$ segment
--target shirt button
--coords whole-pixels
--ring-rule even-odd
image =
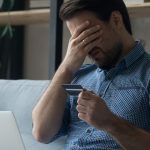
[[[86,133],[91,133],[91,130],[89,129],[87,129]]]

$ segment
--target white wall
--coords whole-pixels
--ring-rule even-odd
[[[25,44],[24,61],[24,78],[33,79],[48,79],[48,67],[49,59],[48,61],[49,49],[49,25],[47,24],[43,24],[41,25],[31,25],[26,27],[25,32]]]
[[[32,25],[26,26],[25,31],[25,42],[24,61],[24,78],[29,79],[48,79],[48,72],[49,62],[48,58],[49,54],[49,24],[40,24],[36,25]],[[50,0],[29,0],[29,7],[32,8],[41,8],[45,7],[49,8],[50,6]]]
[[[150,39],[150,18],[135,18],[137,19],[133,19],[131,20],[133,32],[135,38],[144,40],[145,45],[145,49],[149,54],[150,52],[150,41],[149,43]]]
[[[124,0],[125,3],[143,3],[145,1],[143,0]]]
[[[49,60],[48,61],[49,51],[49,25],[47,24],[43,24],[45,25],[33,25],[29,26],[26,28],[25,41],[25,55],[24,74],[24,78],[33,79],[48,79],[48,70],[49,70],[48,66]],[[134,36],[135,38],[144,40],[146,44],[145,48],[147,49],[145,50],[150,52],[150,18],[139,18],[135,19],[131,19],[133,30]],[[64,30],[63,49],[63,55],[64,57],[67,47],[68,40],[70,35],[66,27],[67,26],[64,26]]]

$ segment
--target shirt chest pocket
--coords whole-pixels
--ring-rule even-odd
[[[149,109],[149,105],[148,96],[145,90],[142,86],[139,85],[134,83],[134,84],[130,82],[126,82],[126,84],[118,86],[114,86],[113,84],[114,87],[111,86],[109,92],[109,106],[112,112],[113,112],[119,116],[126,118],[128,118],[128,116],[135,115],[137,115],[137,117],[139,113],[143,113],[145,110],[146,108],[147,110]],[[127,84],[128,83],[130,84]]]

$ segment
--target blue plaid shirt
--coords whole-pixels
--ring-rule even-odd
[[[140,42],[137,42],[136,45],[130,53],[114,68],[108,71],[100,69],[95,65],[86,65],[81,68],[77,73],[72,83],[77,84],[81,84],[85,88],[89,90],[93,91],[103,99],[111,111],[118,116],[127,120],[131,123],[135,125],[136,127],[141,128],[147,131],[150,131],[150,103],[149,99],[150,81],[150,56],[145,52],[143,47]],[[83,121],[78,118],[78,113],[76,109],[77,101],[77,97],[71,95],[68,99],[66,108],[64,116],[63,125],[58,135],[67,134],[67,139],[65,149],[68,150],[122,150],[121,146],[106,132],[97,129]]]

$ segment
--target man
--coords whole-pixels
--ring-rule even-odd
[[[120,150],[124,149],[131,150],[150,150],[150,103],[149,96],[150,84],[150,56],[144,52],[144,48],[139,41],[135,41],[132,35],[128,13],[123,1],[121,0],[70,0],[63,4],[61,8],[60,13],[62,20],[66,22],[68,28],[71,34],[66,55],[47,89],[36,106],[33,111],[33,134],[36,139],[41,142],[47,143],[62,135],[68,135],[66,145],[66,149],[81,150]],[[67,83],[80,84],[87,90],[82,92],[77,96],[68,96],[61,85]],[[89,65],[82,65],[87,55],[96,63]]]

